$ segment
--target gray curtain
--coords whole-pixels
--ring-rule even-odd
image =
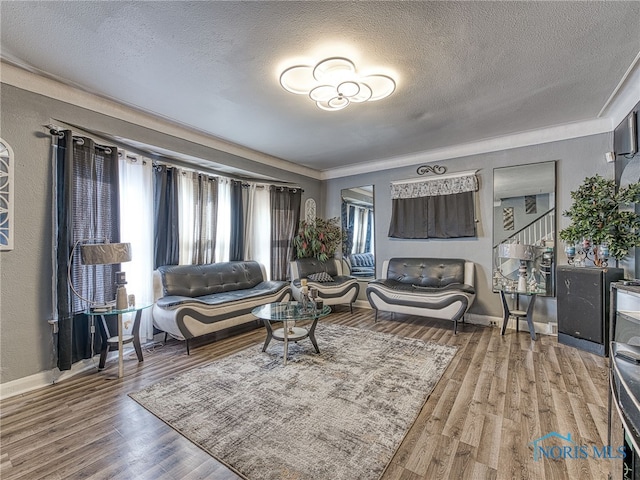
[[[272,249],[271,264],[271,276],[273,280],[288,280],[289,273],[288,269],[289,263],[293,258],[293,239],[296,234],[300,217],[302,191],[299,189],[292,189],[272,186],[270,191],[272,216],[271,214],[271,245]]]
[[[56,220],[57,294],[58,335],[57,339],[58,355],[58,369],[69,370],[74,362],[91,357],[92,353],[90,323],[84,312],[87,307],[81,299],[72,292],[71,285],[85,298],[99,302],[106,302],[115,298],[115,272],[120,269],[120,265],[85,266],[80,263],[79,249],[75,249],[74,258],[70,259],[75,244],[89,240],[120,242],[119,221],[119,182],[117,148],[97,145],[89,138],[74,136],[67,130],[55,136],[56,147],[55,152],[57,216]],[[93,345],[94,352],[100,345]]]
[[[351,212],[353,210],[353,206],[342,200],[340,208],[340,215],[342,219],[342,228],[345,233],[344,240],[342,243],[342,256],[346,258],[351,254],[351,250],[353,247],[353,216]]]
[[[231,183],[231,206],[230,210],[231,220],[230,255],[230,261],[239,261],[243,260],[244,254],[244,220],[242,182],[233,180]]]
[[[218,185],[217,178],[200,174],[193,177],[195,199],[193,207],[194,211],[194,242],[192,260],[192,264],[206,264],[215,262],[215,246],[217,223],[218,199]]]
[[[373,213],[372,209],[368,209],[367,218],[368,216],[367,227],[366,239],[365,248],[364,252],[371,252],[372,248],[372,231],[373,217]]]
[[[462,172],[458,174],[446,175],[417,181],[412,179],[402,182],[391,183],[392,213],[388,236],[394,238],[416,239],[472,237],[476,236],[475,221],[474,192],[478,190],[479,182],[474,172]]]
[[[476,236],[474,212],[473,192],[464,192],[457,194],[411,198],[400,198],[392,200],[392,217],[388,237],[410,239],[445,238],[472,237]]]
[[[154,224],[154,268],[166,265],[177,265],[179,261],[178,198],[177,194],[178,190],[177,170],[163,165],[159,165],[154,168],[154,211],[155,215]]]

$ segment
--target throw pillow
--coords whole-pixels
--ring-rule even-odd
[[[328,273],[324,272],[319,272],[308,276],[308,279],[312,281],[320,282],[321,283],[331,282],[335,281],[333,279]]]

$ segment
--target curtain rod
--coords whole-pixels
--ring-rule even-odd
[[[402,180],[395,180],[390,182],[391,185],[395,185],[426,182],[442,180],[443,179],[447,179],[463,177],[474,175],[479,171],[477,170],[468,170],[470,171],[465,171],[438,175],[434,177],[426,177],[414,178]]]
[[[176,168],[191,171],[200,174],[223,179],[227,179],[231,181],[238,181],[243,183],[252,183],[257,185],[272,186],[278,188],[291,188],[289,189],[304,191],[299,185],[295,185],[278,183],[272,183],[262,180],[258,180],[238,178],[224,175],[214,171],[206,171],[206,169],[199,169],[195,166],[186,166],[180,163],[172,163],[168,161],[147,157],[143,154],[135,153],[138,155],[151,161],[153,166],[164,166],[167,168]],[[65,129],[72,130],[69,128],[63,128],[53,124],[42,125],[48,129],[50,134],[63,137]],[[96,143],[96,147],[104,149],[106,153],[111,153],[111,148],[119,149],[115,147],[106,146]],[[73,136],[74,140],[83,142],[82,137]],[[127,152],[127,148],[121,148],[118,150]],[[86,138],[91,138],[88,134]]]
[[[162,166],[166,168],[174,168],[180,170],[184,173],[188,171],[196,173],[200,175],[205,175],[221,181],[228,181],[241,182],[243,186],[248,186],[252,184],[264,188],[270,187],[281,188],[286,188],[296,190],[305,191],[298,185],[269,183],[268,181],[260,180],[254,180],[244,179],[222,175],[219,173],[215,173],[209,172],[192,167],[188,167],[181,165],[173,164],[166,161],[160,161],[153,159],[153,167]]]
[[[62,138],[64,137],[64,132],[62,128],[51,124],[43,126],[49,130],[50,135],[55,136]],[[97,143],[94,139],[90,139],[94,142],[96,148],[103,150],[108,154],[112,153],[112,148],[115,148],[117,152],[117,147],[113,146],[108,146]],[[72,134],[72,138],[80,145],[84,145],[84,138],[79,136],[78,136]]]

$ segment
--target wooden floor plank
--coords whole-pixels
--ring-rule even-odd
[[[322,321],[457,346],[458,352],[434,389],[385,472],[381,480],[486,479],[588,479],[602,478],[611,464],[606,461],[578,460],[533,460],[532,440],[550,432],[571,433],[582,442],[606,443],[607,360],[556,342],[556,338],[540,335],[534,343],[527,332],[510,330],[502,337],[499,329],[463,324],[455,336],[450,322],[403,315],[380,314],[376,323],[371,310],[339,308]],[[219,480],[238,480],[238,476],[129,398],[127,394],[186,370],[199,367],[264,340],[264,330],[258,329],[195,346],[187,356],[184,343],[172,340],[146,346],[144,363],[127,354],[124,379],[113,379],[117,366],[113,361],[103,373],[92,370],[47,387],[4,400],[0,403],[0,477],[4,479],[82,479],[121,478],[162,480],[208,478]]]

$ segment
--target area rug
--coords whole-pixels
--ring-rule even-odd
[[[348,327],[321,323],[315,332],[321,354],[316,354],[309,340],[290,344],[288,364],[283,366],[283,344],[274,340],[263,354],[261,345],[255,345],[205,366],[187,371],[130,395],[136,401],[176,430],[243,477],[252,480],[376,480],[381,476],[425,402],[455,354],[455,347]]]

